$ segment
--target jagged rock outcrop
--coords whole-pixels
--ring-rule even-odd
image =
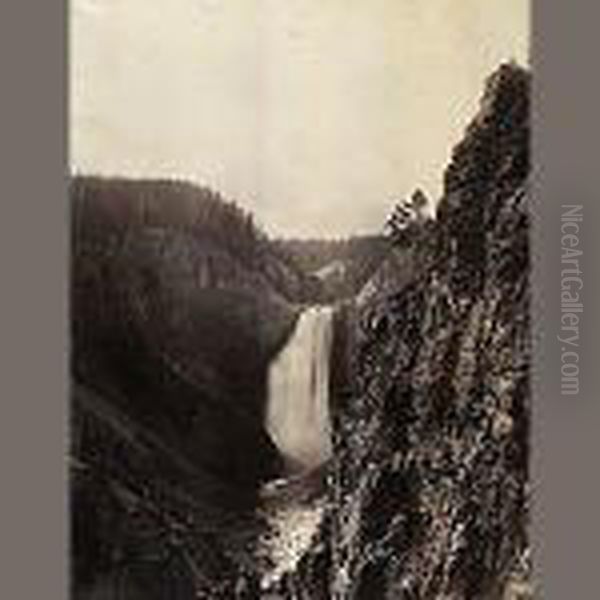
[[[527,528],[530,397],[529,390],[529,268],[528,239],[529,97],[530,75],[514,64],[504,65],[489,78],[478,115],[455,150],[445,176],[445,191],[437,212],[434,251],[430,266],[401,291],[362,306],[354,329],[356,386],[350,399],[345,401],[338,414],[337,456],[331,478],[331,599],[510,599],[510,589],[526,576],[528,551]]]

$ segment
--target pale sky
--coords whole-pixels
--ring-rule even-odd
[[[71,165],[74,172],[145,177],[178,176],[209,185],[252,211],[270,233],[288,236],[336,236],[380,230],[394,200],[410,194],[418,185],[436,200],[440,195],[443,170],[453,147],[476,110],[484,80],[501,62],[513,58],[527,64],[529,37],[529,0],[162,0],[71,0]]]

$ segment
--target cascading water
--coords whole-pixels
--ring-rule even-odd
[[[266,428],[285,459],[288,467],[288,478],[265,485],[266,501],[261,510],[269,523],[269,531],[262,537],[258,546],[258,555],[267,561],[262,580],[263,589],[267,589],[278,581],[284,573],[294,570],[318,532],[324,516],[326,499],[323,495],[302,494],[304,487],[310,488],[311,475],[304,477],[303,473],[319,474],[317,468],[331,456],[332,450],[329,405],[329,379],[330,355],[333,336],[333,309],[329,307],[312,307],[305,310],[300,316],[290,340],[272,364],[269,370]]]
[[[286,460],[291,471],[306,470],[316,467],[326,461],[332,453],[329,408],[329,364],[332,339],[332,321],[333,311],[331,307],[317,306],[306,309],[300,316],[290,340],[269,368],[268,395],[266,418],[266,428]]]

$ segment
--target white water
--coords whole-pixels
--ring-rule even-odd
[[[263,570],[261,581],[262,588],[266,590],[278,582],[285,573],[294,571],[302,558],[309,549],[315,537],[318,533],[325,511],[325,498],[319,498],[310,503],[293,503],[270,508],[265,511],[271,528],[261,539],[258,553],[267,559],[267,566]]]
[[[300,316],[290,340],[269,368],[266,427],[273,440],[286,459],[291,470],[308,470],[321,464],[329,458],[332,452],[329,407],[329,381],[330,355],[332,340],[332,321],[333,311],[331,307],[312,307],[305,310]]]

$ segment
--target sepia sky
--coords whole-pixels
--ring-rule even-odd
[[[435,199],[440,195],[442,173],[451,149],[475,111],[485,77],[506,59],[527,63],[530,0],[162,0],[71,0],[71,42],[70,139],[71,165],[74,172],[152,177],[179,176],[210,185],[255,212],[258,221],[271,233],[289,236],[337,236],[379,230],[393,202],[419,186]]]

